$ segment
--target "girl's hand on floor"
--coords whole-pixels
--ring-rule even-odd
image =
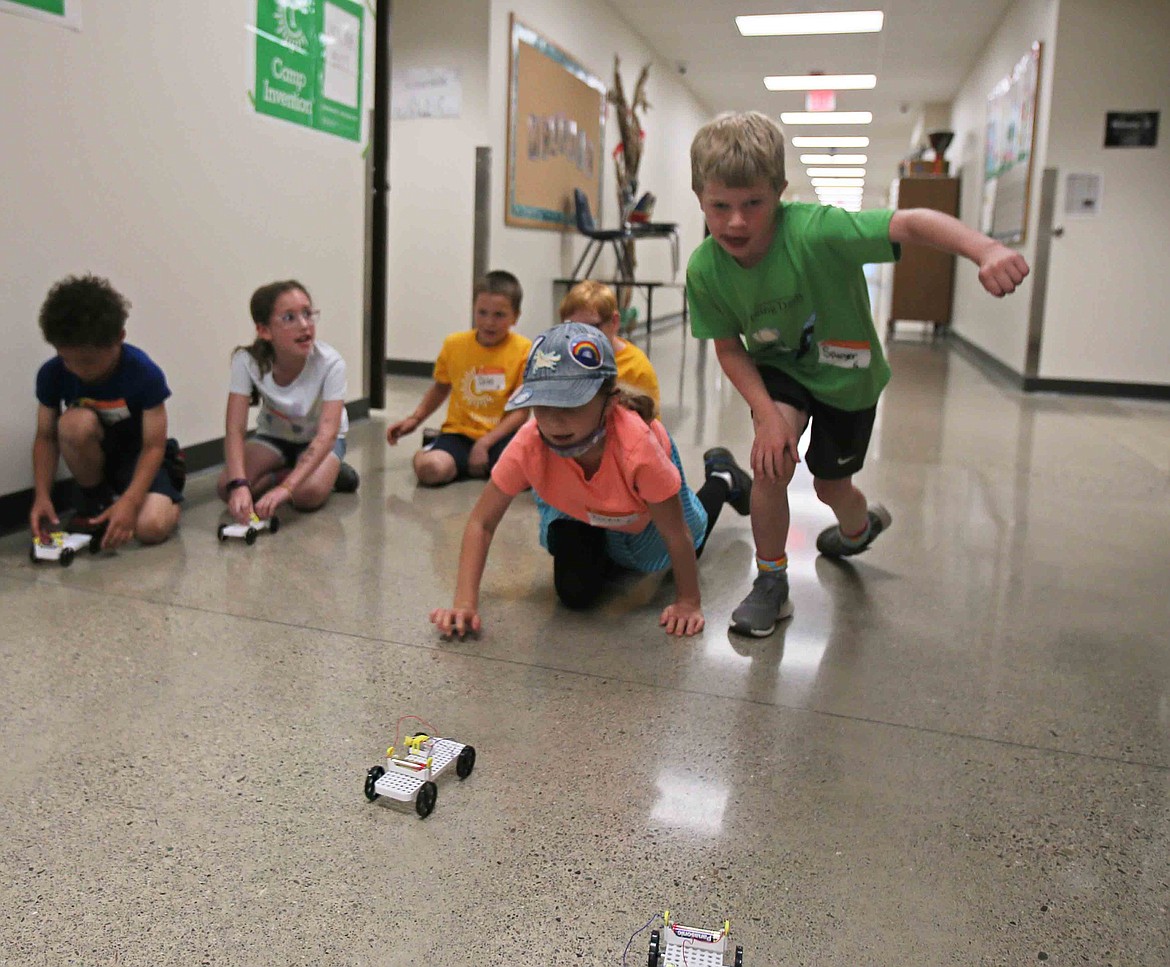
[[[250,488],[241,486],[234,489],[228,497],[228,509],[234,519],[238,524],[245,525],[249,523],[253,510],[253,502]]]
[[[664,609],[660,618],[660,624],[668,634],[675,635],[682,637],[695,635],[702,631],[705,625],[705,620],[700,607],[696,604],[678,601]]]
[[[449,638],[456,634],[461,640],[468,634],[478,634],[481,629],[481,620],[476,609],[472,608],[437,608],[430,613],[430,621],[437,626],[444,638]]]

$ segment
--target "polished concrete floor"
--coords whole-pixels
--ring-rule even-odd
[[[1170,405],[1021,394],[986,377],[944,344],[917,343],[911,333],[890,347],[896,377],[885,395],[862,487],[892,509],[893,528],[853,564],[818,559],[812,542],[829,520],[803,470],[793,486],[792,621],[767,640],[730,638],[726,620],[753,577],[749,522],[732,514],[721,520],[701,565],[708,629],[697,640],[668,640],[655,625],[670,584],[654,577],[624,582],[587,616],[557,607],[530,500],[518,499],[495,543],[483,591],[484,636],[444,643],[427,624],[427,610],[450,600],[462,523],[479,484],[422,491],[411,480],[409,446],[386,448],[381,414],[353,428],[350,453],[363,487],[250,546],[215,541],[220,512],[209,475],[192,480],[180,535],[165,546],[77,560],[70,569],[29,565],[19,536],[0,542],[3,763],[0,767],[0,965],[617,965],[632,932],[665,907],[682,922],[712,927],[729,918],[748,965],[1167,965],[1170,955]],[[666,388],[664,414],[696,479],[704,448],[720,442],[745,458],[751,442],[745,409],[713,361],[677,331],[656,335],[652,352]],[[409,713],[479,750],[471,778],[443,775],[431,817],[362,797],[363,779]],[[390,414],[408,411],[424,382],[393,380]],[[645,933],[631,945],[628,964],[646,963]]]

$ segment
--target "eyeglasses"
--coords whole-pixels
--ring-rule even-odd
[[[319,319],[321,313],[321,309],[311,308],[307,308],[297,312],[290,311],[277,316],[275,321],[286,327],[290,327],[301,321],[311,324],[316,323]]]

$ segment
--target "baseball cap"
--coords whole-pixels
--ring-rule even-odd
[[[583,405],[592,399],[606,380],[618,375],[612,347],[607,337],[596,327],[581,323],[568,322],[553,327],[535,338],[525,366],[522,385],[513,392],[505,407],[507,411],[530,406],[569,408]]]

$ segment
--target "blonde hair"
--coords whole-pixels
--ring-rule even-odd
[[[585,280],[578,283],[571,288],[562,301],[559,308],[560,320],[564,321],[577,312],[583,310],[596,313],[601,324],[608,324],[618,309],[617,299],[612,289],[605,284],[592,280]]]
[[[714,179],[731,188],[748,188],[765,179],[778,194],[785,186],[784,136],[778,124],[764,113],[751,111],[722,113],[696,133],[691,146],[692,190],[701,192],[709,180]]]

